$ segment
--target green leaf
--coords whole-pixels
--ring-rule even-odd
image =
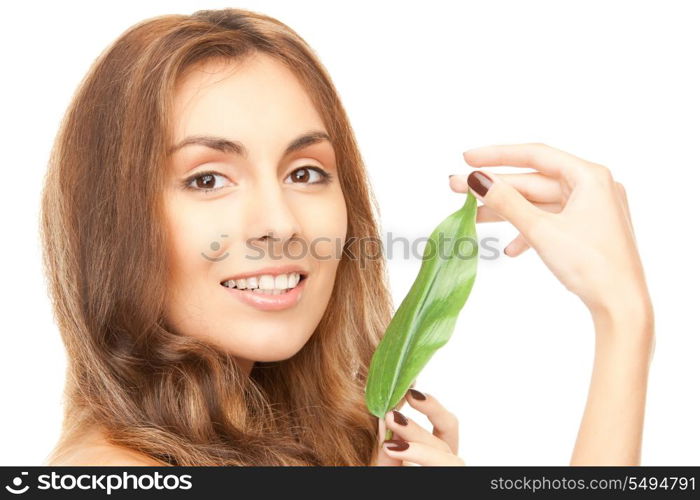
[[[479,252],[476,234],[476,198],[469,191],[464,205],[440,223],[430,236],[424,251],[421,267],[414,283],[392,318],[383,337],[374,353],[370,364],[365,392],[366,404],[372,414],[381,418],[401,400],[414,380],[436,351],[448,341],[452,334],[459,313],[465,304],[474,283]]]

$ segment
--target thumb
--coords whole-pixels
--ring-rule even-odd
[[[470,191],[487,206],[503,218],[513,224],[528,241],[532,243],[533,228],[549,214],[532,204],[514,187],[494,174],[476,170],[472,172],[467,179]]]

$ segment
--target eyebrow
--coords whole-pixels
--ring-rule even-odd
[[[201,145],[224,153],[233,154],[237,154],[247,158],[248,152],[244,145],[237,141],[233,141],[223,137],[203,135],[189,136],[171,148],[168,152],[168,157],[183,147],[196,144]],[[286,148],[284,152],[284,156],[313,144],[321,142],[325,140],[330,141],[329,135],[321,131],[312,131],[304,134],[293,140]]]

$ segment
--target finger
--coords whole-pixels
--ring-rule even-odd
[[[391,457],[423,466],[464,466],[465,464],[463,460],[455,454],[432,447],[423,443],[398,440],[391,440],[384,443],[383,447],[386,453]],[[400,448],[393,450],[390,448]]]
[[[400,412],[394,410],[387,413],[385,419],[387,427],[393,431],[396,438],[414,442],[419,442],[435,448],[441,449],[447,452],[453,452],[448,444]]]
[[[474,171],[467,177],[470,191],[487,206],[500,216],[513,224],[531,244],[536,246],[538,239],[542,235],[536,235],[542,228],[546,228],[550,225],[549,221],[550,213],[537,207],[526,199],[512,186],[498,177],[482,171]]]
[[[464,152],[463,156],[466,162],[474,167],[495,166],[509,166],[531,168],[557,178],[573,179],[580,170],[586,168],[589,162],[568,153],[540,143],[530,143],[531,144],[495,145],[476,148]]]
[[[500,216],[491,208],[483,205],[477,207],[476,223],[485,222],[502,222],[507,220]],[[551,213],[560,213],[563,207],[557,203],[531,203],[535,206]]]
[[[527,199],[534,202],[561,204],[564,198],[564,194],[562,190],[562,185],[558,179],[536,172],[531,173],[517,174],[498,174],[501,179],[509,183],[514,187]]]
[[[421,392],[411,388],[407,393],[409,396],[407,400],[410,406],[422,413],[426,415],[434,427],[433,432],[434,435],[448,444],[452,452],[456,454],[458,452],[459,438],[457,417],[446,409],[435,397]]]
[[[538,173],[514,174],[496,174],[489,171],[489,175],[496,176],[512,185],[527,199],[532,202],[549,203],[553,203],[560,204],[564,198],[561,184],[557,179]],[[467,174],[455,174],[450,177],[450,186],[453,191],[462,193],[466,193],[468,189]]]
[[[504,248],[504,254],[505,254],[511,257],[516,257],[528,249],[530,246],[526,239],[520,234]]]
[[[375,465],[378,466],[401,466],[402,462],[401,460],[391,456],[388,454],[382,444],[385,440],[386,428],[385,420],[382,418],[378,418],[378,432],[377,449]]]

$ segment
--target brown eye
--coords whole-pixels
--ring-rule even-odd
[[[306,166],[295,170],[290,175],[293,183],[321,184],[328,182],[330,178],[330,174],[318,167]]]
[[[231,184],[227,177],[216,172],[200,172],[188,178],[184,181],[184,187],[189,190],[205,192],[206,193],[223,188]]]
[[[309,177],[308,169],[304,168],[295,171],[292,175],[293,178],[295,182],[306,182],[310,176]]]
[[[215,184],[215,177],[210,174],[200,176],[195,179],[195,183],[198,188],[207,189],[212,188]]]

